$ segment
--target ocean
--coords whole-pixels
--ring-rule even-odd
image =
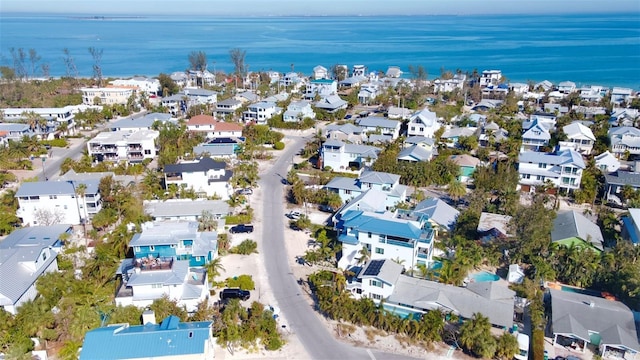
[[[246,51],[246,62],[250,71],[271,70],[283,72],[292,70],[309,75],[315,65],[322,65],[329,68],[335,64],[364,64],[369,71],[386,70],[388,66],[399,66],[406,72],[409,65],[423,65],[432,79],[439,76],[441,69],[466,71],[492,69],[500,69],[509,80],[519,82],[549,80],[555,83],[570,80],[582,85],[622,86],[640,89],[640,14],[450,16],[284,17],[219,18],[154,16],[150,17],[92,19],[88,17],[44,16],[3,14],[0,20],[0,64],[12,65],[11,48],[35,49],[41,57],[40,63],[48,63],[51,76],[64,76],[63,48],[68,48],[81,76],[91,76],[93,61],[88,49],[94,47],[103,51],[101,66],[105,76],[154,75],[184,70],[188,67],[188,54],[192,51],[205,51],[210,70],[233,71],[228,50],[238,48]]]

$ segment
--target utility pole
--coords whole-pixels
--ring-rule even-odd
[[[48,181],[48,178],[46,177],[45,168],[45,163],[46,157],[42,156],[41,155],[42,167],[42,178],[44,181]]]
[[[78,200],[78,196],[74,182],[71,180],[68,181],[68,183],[70,183],[73,189],[75,201],[76,201],[77,209],[79,217],[80,224],[83,225],[84,230],[85,244],[87,247],[88,245],[88,241],[86,235],[86,229],[85,220],[82,216],[80,209]]]

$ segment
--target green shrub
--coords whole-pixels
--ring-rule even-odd
[[[49,145],[53,147],[58,147],[63,148],[68,146],[68,143],[66,139],[62,138],[60,138],[56,139],[43,141],[41,142],[45,145]]]
[[[248,255],[254,253],[258,253],[257,248],[257,244],[254,240],[246,239],[236,246],[231,248],[229,251],[230,253],[235,254]]]
[[[239,288],[243,290],[255,290],[255,284],[251,276],[252,275],[239,275],[241,276],[226,279],[226,286],[230,288]]]
[[[279,141],[274,144],[274,149],[277,150],[283,150],[285,148],[285,144],[283,142]]]

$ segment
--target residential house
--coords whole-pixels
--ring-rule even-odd
[[[196,88],[185,88],[179,93],[166,97],[162,98],[161,102],[162,106],[168,109],[169,113],[175,116],[185,114],[191,106],[200,105],[211,105],[211,106],[217,102],[217,92],[211,90]]]
[[[544,80],[540,82],[535,84],[534,87],[537,91],[547,92],[553,89],[553,85],[550,81],[546,80]]]
[[[336,177],[326,184],[323,188],[338,194],[343,202],[346,203],[357,197],[364,192],[370,189],[375,189],[381,191],[386,194],[385,204],[386,208],[393,208],[397,203],[406,201],[407,186],[399,184],[400,177],[399,175],[381,172],[371,171],[365,171],[356,179],[345,177]]]
[[[431,160],[438,151],[432,145],[428,145],[424,143],[417,144],[411,145],[402,149],[398,154],[397,159],[398,161],[419,162],[426,162]]]
[[[53,139],[54,133],[58,132],[58,128],[63,124],[67,127],[66,134],[74,134],[76,129],[75,114],[81,110],[87,107],[83,105],[76,106],[70,105],[65,107],[53,108],[5,108],[1,110],[4,119],[10,123],[17,122],[21,122],[28,125],[28,114],[34,114],[45,120],[46,124],[41,129],[37,123],[31,130],[40,136],[48,134],[50,135],[47,140]],[[16,137],[10,133],[11,138]]]
[[[411,110],[406,108],[393,106],[389,106],[387,110],[387,116],[389,119],[396,120],[406,120],[410,118],[412,114]]]
[[[172,185],[186,188],[190,188],[202,196],[216,196],[223,200],[228,200],[233,190],[228,182],[232,176],[232,171],[226,169],[226,163],[214,160],[209,157],[203,157],[198,159],[190,161],[182,161],[176,164],[169,164],[164,167],[165,188],[167,189]]]
[[[359,76],[352,76],[345,79],[339,82],[339,88],[344,88],[348,89],[351,88],[355,88],[359,86],[367,81],[367,78],[364,76],[357,75]]]
[[[553,345],[571,349],[583,353],[587,350],[587,345],[591,345],[597,348],[602,358],[623,359],[633,359],[640,350],[638,343],[636,326],[633,313],[628,307],[618,300],[590,295],[577,291],[569,291],[549,289],[545,299],[551,312],[551,326],[549,330],[553,335]]]
[[[365,129],[365,132],[369,134],[373,133],[377,133],[383,135],[390,135],[394,139],[398,138],[400,133],[401,123],[400,121],[392,120],[383,117],[373,116],[368,116],[366,117],[357,119],[356,122],[357,125]]]
[[[177,316],[172,315],[164,319],[158,326],[154,322],[141,325],[117,324],[104,326],[88,331],[85,335],[79,355],[79,360],[91,360],[95,359],[110,360],[128,359],[133,360],[154,359],[163,360],[175,359],[196,360],[214,359],[215,349],[215,340],[213,336],[211,321],[192,322],[181,322]]]
[[[432,112],[425,108],[422,110],[413,114],[410,118],[407,127],[407,136],[421,136],[431,138],[435,137],[435,132],[440,129],[441,125],[438,121],[437,117],[435,112]]]
[[[150,113],[138,118],[130,117],[124,118],[113,122],[109,125],[110,131],[120,131],[125,130],[131,132],[135,132],[141,130],[153,130],[153,125],[157,122],[166,123],[170,122],[176,124],[177,122],[175,118],[171,114],[161,113]]]
[[[487,317],[492,326],[501,329],[511,329],[513,324],[515,300],[515,292],[499,282],[476,282],[468,284],[466,288],[454,286],[402,275],[402,266],[394,265],[392,260],[380,260],[374,259],[366,263],[360,270],[355,280],[347,285],[347,289],[356,297],[364,297],[373,299],[377,303],[384,299],[384,307],[390,312],[396,312],[414,314],[415,319],[429,311],[438,310],[444,313],[451,313],[463,319],[471,319],[475,313],[480,313]]]
[[[603,245],[604,239],[599,226],[576,210],[569,211],[558,213],[554,221],[554,225],[551,234],[551,242],[566,246],[577,246],[591,249],[599,253],[604,249]]]
[[[315,103],[315,107],[326,111],[330,113],[334,113],[342,109],[346,109],[348,105],[348,102],[342,99],[337,95],[329,95],[320,100]]]
[[[350,143],[359,144],[362,142],[365,137],[365,129],[359,126],[354,125],[350,123],[346,123],[342,125],[334,124],[327,125],[324,129],[324,136],[329,140],[337,140]]]
[[[478,225],[476,230],[480,239],[486,242],[496,239],[506,239],[512,235],[509,230],[509,226],[512,219],[511,216],[492,213],[486,212],[482,212],[479,221]]]
[[[375,146],[376,145],[380,145],[392,143],[394,140],[393,136],[388,134],[367,133],[369,134],[366,137],[366,142]]]
[[[616,108],[614,107],[611,115],[610,122],[609,120],[611,126],[627,126],[634,127],[636,123],[640,116],[640,112],[638,109],[624,108]]]
[[[508,87],[509,91],[514,93],[518,95],[526,94],[529,90],[529,85],[525,83],[510,83]]]
[[[483,123],[478,129],[476,133],[477,137],[478,137],[479,145],[484,147],[488,146],[492,143],[501,143],[508,138],[508,132],[500,127],[494,122],[490,122],[488,123]]]
[[[280,113],[283,110],[274,104],[276,103],[262,101],[254,104],[249,105],[248,110],[243,112],[242,117],[243,121],[248,122],[254,122],[257,124],[264,124],[275,115]]]
[[[197,115],[188,119],[186,123],[187,129],[189,132],[204,133],[206,137],[213,131],[216,121],[215,117],[208,115]]]
[[[375,147],[366,145],[349,144],[338,140],[328,140],[323,143],[320,154],[321,158],[319,162],[319,168],[329,168],[335,171],[348,171],[352,169],[359,172],[363,168],[372,164],[376,159],[381,150]]]
[[[306,86],[305,96],[304,94],[305,99],[315,99],[317,95],[322,98],[333,95],[336,95],[338,90],[338,84],[336,80],[324,78],[311,80]]]
[[[8,123],[0,123],[0,131],[5,133],[5,137],[8,143],[9,140],[14,141],[20,141],[25,135],[30,137],[35,135],[35,134],[28,124]]]
[[[244,104],[248,104],[256,102],[258,102],[260,99],[258,95],[252,91],[244,91],[239,93],[234,96],[234,99],[240,101]]]
[[[334,228],[335,229],[339,221],[348,211],[353,210],[383,214],[389,211],[387,205],[387,193],[373,188],[371,189],[367,189],[347,202],[335,212],[330,221]],[[350,184],[345,179],[344,184],[351,187],[354,184]]]
[[[90,179],[83,181],[49,181],[27,182],[22,183],[15,195],[19,206],[16,214],[21,220],[23,226],[45,226],[62,223],[78,225],[91,218],[102,209],[102,201],[99,191],[99,185],[100,179]],[[77,195],[79,184],[85,184],[84,196]]]
[[[563,81],[558,84],[558,89],[557,91],[564,95],[574,92],[576,89],[576,85],[574,82],[570,81]]]
[[[602,86],[597,86],[592,85],[588,86],[584,86],[579,89],[580,93],[580,99],[591,102],[598,102],[608,93],[608,89]]]
[[[633,96],[634,92],[631,88],[614,87],[611,91],[611,102],[616,104],[620,104],[624,102],[628,103]]]
[[[308,118],[311,119],[315,119],[316,114],[313,110],[310,102],[302,100],[304,101],[293,101],[287,106],[287,110],[284,112],[283,119],[284,122],[299,122],[304,119]]]
[[[468,182],[471,180],[472,176],[475,171],[476,167],[480,165],[480,161],[479,159],[467,154],[463,154],[461,155],[452,155],[448,158],[459,167],[460,171],[458,177],[458,181],[463,182]]]
[[[489,99],[483,98],[480,102],[474,105],[471,110],[476,111],[481,111],[485,112],[496,108],[501,105],[504,101],[503,100],[495,99]]]
[[[324,67],[320,65],[318,65],[313,68],[313,78],[316,80],[321,79],[325,79],[329,78],[329,74],[327,68]]]
[[[133,250],[134,263],[141,264],[137,259],[154,258],[171,258],[179,262],[185,263],[193,267],[202,266],[218,257],[218,234],[214,231],[199,231],[199,223],[195,221],[161,221],[159,222],[147,222],[142,224],[142,231],[134,235],[129,243],[129,247]]]
[[[621,164],[619,160],[612,154],[608,151],[601,154],[594,157],[595,165],[596,167],[605,173],[611,173],[616,171],[620,168]]]
[[[562,106],[561,104],[551,103],[545,103],[543,107],[543,112],[549,114],[560,115],[564,115],[568,113],[569,113],[569,108],[566,106]]]
[[[498,85],[490,85],[482,88],[481,93],[481,99],[498,99],[500,100],[505,99],[509,91],[507,84],[500,84]]]
[[[158,153],[156,142],[159,136],[159,131],[153,130],[141,130],[133,132],[126,130],[102,132],[87,142],[88,155],[96,162],[108,161],[117,162],[124,161],[131,163],[140,163],[147,159],[152,159],[156,157]]]
[[[216,83],[215,75],[209,71],[205,68],[204,70],[187,70],[186,74],[188,78],[188,84],[197,87],[208,85],[215,85]]]
[[[526,130],[524,129],[525,125],[523,127],[524,132],[522,136],[522,150],[541,151],[543,147],[549,146],[549,141],[551,137],[548,128],[536,119],[529,125],[528,123]]]
[[[230,208],[227,202],[222,200],[193,199],[169,199],[167,200],[143,200],[143,206],[146,212],[155,222],[180,220],[193,221],[197,221],[207,214],[213,220],[217,222],[217,231],[224,231],[225,217],[231,213]]]
[[[590,155],[595,143],[595,137],[591,129],[577,122],[572,123],[563,127],[563,131],[567,139],[559,142],[560,148],[565,150],[565,148],[574,150],[584,155]]]
[[[524,270],[517,264],[510,264],[508,269],[507,280],[510,283],[520,284],[524,281],[525,275]]]
[[[464,87],[466,80],[466,74],[455,74],[452,78],[448,79],[436,79],[433,81],[434,89],[434,93],[450,92],[456,90],[462,91]]]
[[[427,266],[432,261],[434,238],[434,232],[431,228],[426,216],[419,214],[412,214],[407,211],[398,211],[395,215],[391,213],[382,214],[353,210],[348,210],[340,219],[337,225],[338,233],[338,240],[342,245],[342,255],[338,261],[338,268],[348,269],[362,262],[362,249],[366,248],[372,260],[398,259],[406,269],[411,269],[420,264]]]
[[[619,158],[623,156],[627,153],[630,155],[640,155],[640,129],[633,127],[622,126],[622,127],[611,128],[608,133],[611,145],[612,153]]]
[[[170,73],[170,78],[180,87],[184,87],[188,85],[189,81],[189,78],[185,72],[181,71],[177,72],[173,72],[171,75]]]
[[[119,87],[121,86],[126,87],[132,87],[136,88],[139,93],[144,93],[149,96],[155,96],[159,95],[162,90],[160,87],[160,83],[158,79],[144,77],[142,76],[138,76],[128,79],[117,79],[110,82],[112,86]]]
[[[458,216],[460,212],[440,199],[433,197],[429,197],[417,204],[412,212],[426,215],[428,220],[432,227],[436,232],[436,236],[438,236],[440,232],[450,233],[454,229]]]
[[[625,185],[629,186],[636,191],[640,189],[640,172],[636,169],[632,172],[619,170],[609,174],[605,174],[605,193],[604,197],[607,201],[619,204],[623,204],[620,193]]]
[[[550,186],[554,188],[564,189],[568,191],[572,191],[579,188],[583,171],[586,167],[584,160],[580,154],[572,150],[563,150],[558,152],[549,154],[529,151],[521,152],[519,156],[518,170],[520,177],[520,190],[527,192],[534,192],[537,186]]]
[[[242,107],[243,103],[239,100],[230,98],[220,101],[216,103],[216,109],[215,111],[217,116],[222,116],[231,115],[235,114],[237,110],[238,110]]]
[[[458,147],[458,140],[462,137],[468,137],[475,136],[477,129],[476,127],[455,127],[447,126],[446,129],[441,136],[441,140],[449,147]]]
[[[500,70],[484,70],[481,75],[479,82],[480,86],[483,87],[492,86],[492,85],[496,86],[501,82],[502,78],[502,74]]]
[[[103,87],[81,88],[83,105],[114,105],[118,104],[122,105],[126,105],[130,98],[136,94],[135,87],[126,87],[122,86],[118,87],[115,86],[111,87]]]
[[[622,234],[623,238],[631,242],[635,246],[640,245],[640,209],[635,208],[628,209],[630,215],[622,217],[622,221],[623,225],[622,230]]]
[[[530,124],[536,122],[544,126],[548,129],[552,129],[555,128],[557,120],[557,115],[554,113],[549,113],[540,111],[536,111],[530,115],[529,120]],[[523,129],[525,129],[525,124],[523,122]],[[527,130],[530,126],[526,126]]]
[[[293,91],[296,92],[299,85],[300,86],[303,82],[303,80],[297,73],[293,72],[289,72],[285,74],[284,74],[279,81],[280,81],[280,85],[284,86],[285,87],[293,87]]]
[[[367,73],[365,65],[354,65],[352,69],[352,76],[366,76],[366,72]]]
[[[361,86],[357,96],[359,104],[367,105],[371,104],[375,98],[379,95],[379,87],[377,84],[369,83]]]
[[[190,118],[186,123],[188,131],[205,133],[206,139],[241,137],[243,128],[242,126],[236,123],[217,121],[213,116],[205,115],[197,115]]]
[[[385,74],[386,77],[389,78],[399,78],[402,76],[403,72],[398,66],[389,66]]]
[[[15,315],[19,307],[26,302],[34,300],[38,294],[36,287],[37,279],[43,274],[58,271],[57,256],[63,244],[62,234],[69,234],[73,231],[70,225],[57,224],[49,226],[33,226],[15,230],[0,242],[0,278],[4,279],[0,283],[0,307],[9,313]]]

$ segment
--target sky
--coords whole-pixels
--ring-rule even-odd
[[[0,15],[10,13],[47,13],[101,15],[169,15],[276,16],[299,15],[309,16],[338,15],[442,15],[504,14],[587,13],[615,13],[640,12],[640,0],[615,0],[611,1],[597,0],[171,0],[1,0],[0,5]]]

